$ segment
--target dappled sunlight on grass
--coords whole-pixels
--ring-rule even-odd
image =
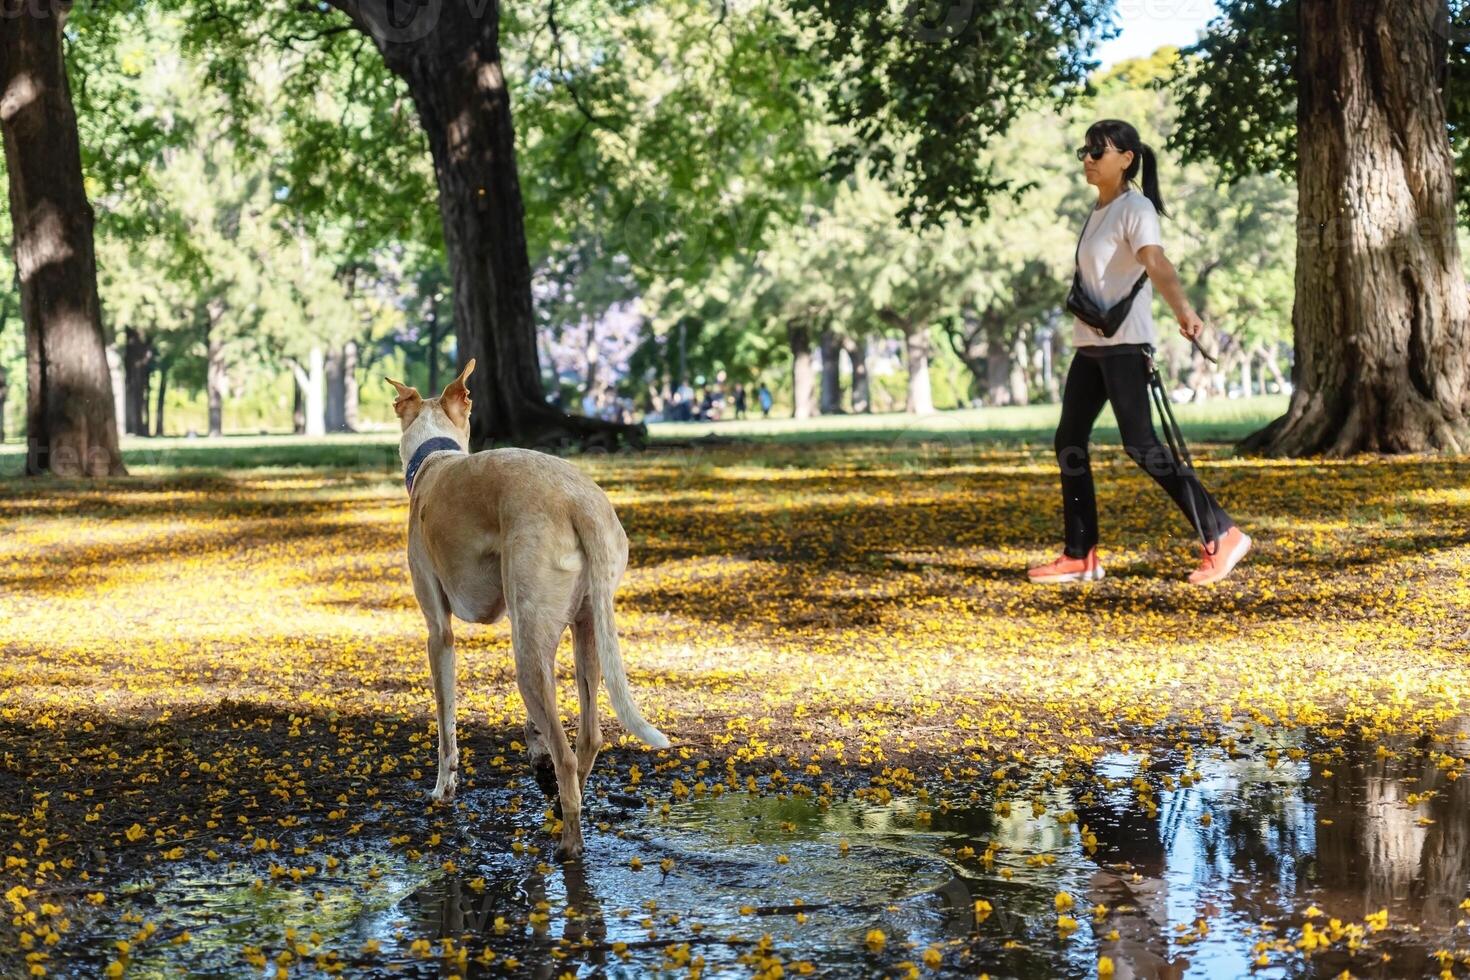
[[[1037,589],[1024,580],[1024,568],[1056,547],[1058,521],[1048,461],[1023,451],[933,450],[923,469],[888,467],[872,448],[811,452],[766,447],[762,466],[742,460],[740,450],[703,450],[695,467],[660,466],[659,456],[583,460],[609,490],[631,537],[631,564],[620,594],[620,622],[631,668],[644,682],[654,721],[698,741],[709,722],[741,709],[685,701],[679,691],[717,646],[737,662],[752,685],[775,685],[795,702],[819,676],[837,699],[859,697],[876,682],[897,702],[942,695],[945,714],[1033,683],[1044,664],[1048,695],[1080,710],[1198,711],[1211,715],[1233,702],[1339,711],[1382,687],[1387,669],[1412,650],[1424,669],[1450,667],[1467,640],[1456,624],[1470,596],[1453,570],[1464,557],[1465,464],[1451,461],[1363,462],[1294,469],[1302,479],[1288,479],[1280,462],[1203,463],[1205,476],[1258,542],[1239,575],[1217,589],[1194,590],[1180,581],[1193,559],[1188,526],[1116,450],[1098,450],[1107,581],[1079,590]],[[87,651],[79,670],[116,667],[97,655],[123,637],[146,652],[114,650],[128,661],[196,671],[207,687],[214,662],[259,673],[271,703],[305,711],[354,697],[354,671],[389,672],[423,680],[421,630],[402,555],[404,503],[398,484],[371,472],[328,471],[289,478],[236,473],[193,490],[148,477],[36,495],[20,483],[0,503],[9,525],[0,573],[10,592],[10,638],[58,662],[71,650]],[[459,627],[470,680],[483,651],[502,656],[508,641],[505,626]],[[31,702],[24,656],[5,665],[7,711]],[[408,691],[401,702],[360,707],[423,714],[428,702]],[[297,669],[328,683],[316,690],[289,679]],[[472,717],[483,695],[470,683],[463,694]],[[72,698],[68,711],[106,710]],[[943,751],[943,741],[918,745],[918,751]]]
[[[1061,763],[1079,775],[1122,742],[1160,748],[1246,723],[1286,733],[1325,726],[1375,738],[1429,736],[1465,712],[1470,682],[1469,461],[1438,458],[1307,463],[1218,458],[1222,447],[1201,447],[1201,476],[1258,544],[1234,576],[1212,589],[1185,585],[1198,545],[1168,499],[1113,446],[1096,449],[1106,580],[1078,588],[1030,586],[1024,569],[1058,548],[1060,499],[1049,454],[1032,448],[855,445],[708,447],[577,459],[610,493],[630,538],[631,564],[616,598],[622,645],[637,701],[676,748],[648,754],[606,721],[611,743],[593,783],[672,802],[717,786],[871,800],[871,792],[984,790],[998,799]],[[398,474],[373,464],[344,470],[155,472],[96,484],[0,482],[0,579],[5,634],[0,699],[0,826],[11,843],[0,889],[37,917],[23,928],[36,941],[94,892],[105,910],[120,872],[179,865],[299,870],[355,824],[364,855],[386,850],[437,865],[464,859],[428,843],[443,816],[418,800],[432,783],[434,756],[424,630],[403,557],[406,504]],[[489,627],[456,624],[467,792],[494,791],[520,842],[551,841],[520,799],[522,714],[504,623]],[[576,718],[567,638],[559,659],[563,720]],[[285,846],[292,820],[322,839]]]

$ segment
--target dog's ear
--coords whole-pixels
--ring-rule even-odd
[[[391,378],[384,377],[395,388],[397,395],[394,405],[395,412],[405,427],[415,418],[422,406],[422,398],[416,389]]]
[[[475,358],[470,358],[459,376],[446,385],[440,397],[440,404],[453,421],[461,425],[467,424],[472,401],[465,381],[475,367]]]

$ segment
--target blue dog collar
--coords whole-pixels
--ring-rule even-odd
[[[405,481],[406,491],[411,494],[414,480],[417,473],[430,454],[437,452],[445,451],[464,452],[453,438],[439,436],[428,439],[416,449],[405,470]]]

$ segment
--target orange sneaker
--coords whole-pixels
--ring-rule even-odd
[[[1093,547],[1085,558],[1074,558],[1063,554],[1051,562],[1029,569],[1028,576],[1032,583],[1058,583],[1080,581],[1095,581],[1104,578],[1104,571],[1098,559],[1096,547]]]
[[[1188,577],[1188,582],[1192,584],[1209,584],[1225,578],[1252,547],[1252,539],[1237,527],[1232,527],[1217,540],[1213,549],[1202,547],[1201,563]]]

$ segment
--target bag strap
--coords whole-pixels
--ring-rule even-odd
[[[1096,211],[1090,208],[1082,230],[1079,236],[1077,244],[1074,250],[1074,277],[1080,277],[1080,244],[1084,237],[1092,216]],[[1136,294],[1148,277],[1146,269],[1135,283],[1129,294],[1129,299]]]
[[[1090,223],[1091,215],[1096,211],[1090,208],[1089,213],[1079,236],[1076,248],[1074,250],[1074,264],[1080,271],[1080,244]]]

